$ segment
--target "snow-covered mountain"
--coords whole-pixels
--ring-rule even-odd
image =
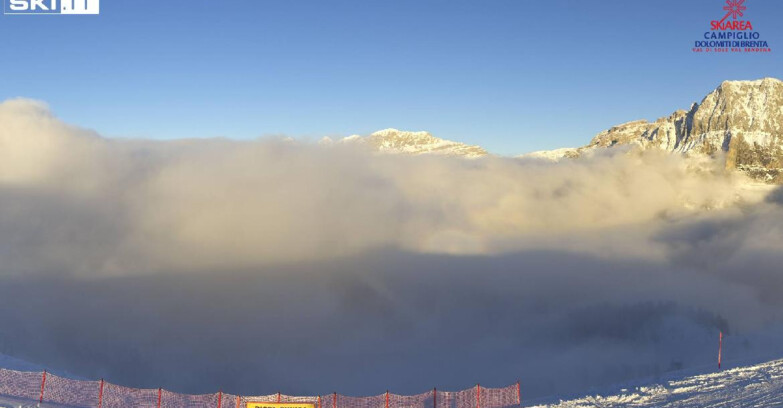
[[[565,158],[573,158],[578,157],[580,153],[578,148],[561,148],[557,149],[551,150],[546,150],[536,151],[520,155],[519,158],[528,158],[541,159],[555,162]]]
[[[699,103],[695,103],[687,110],[680,110],[652,122],[641,120],[629,122],[612,127],[596,135],[588,145],[575,149],[562,149],[533,153],[523,156],[545,158],[551,160],[577,156],[593,149],[632,145],[642,148],[653,148],[688,155],[707,155],[723,161],[727,169],[739,169],[758,179],[775,183],[783,183],[783,82],[772,77],[753,81],[725,81]]]
[[[405,131],[390,128],[375,132],[367,136],[352,135],[339,140],[339,143],[352,143],[363,144],[383,153],[424,154],[433,154],[457,156],[461,156],[473,158],[487,155],[487,151],[481,147],[443,139],[435,137],[424,131],[415,132]],[[320,143],[327,144],[334,143],[331,139],[325,138]]]
[[[566,148],[528,153],[518,157],[558,161],[565,158],[575,158],[592,150],[622,146],[634,146],[644,149],[659,149],[673,153],[689,156],[711,157],[716,160],[721,160],[727,169],[738,169],[757,179],[772,183],[783,184],[783,82],[772,77],[751,81],[725,81],[698,103],[693,103],[688,110],[678,110],[653,122],[638,120],[617,125],[599,133],[587,145],[577,148]],[[425,131],[414,132],[391,129],[384,129],[366,136],[352,135],[336,142],[362,144],[382,153],[425,154],[436,154],[476,158],[487,155],[487,151],[481,147],[438,138]],[[336,143],[326,137],[321,143]]]

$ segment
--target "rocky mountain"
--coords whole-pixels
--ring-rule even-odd
[[[367,136],[354,135],[341,139],[339,143],[359,143],[367,145],[373,149],[383,153],[424,154],[433,154],[469,157],[473,158],[488,155],[487,151],[479,146],[461,143],[434,137],[430,133],[422,131],[416,132],[404,131],[391,128],[375,132]],[[331,140],[323,140],[327,143],[331,143]]]
[[[783,183],[783,82],[772,77],[753,81],[725,81],[699,103],[695,103],[687,110],[680,110],[653,122],[639,120],[617,125],[596,135],[588,145],[575,149],[561,149],[545,152],[535,152],[526,156],[539,157],[555,160],[565,157],[576,157],[592,149],[632,145],[642,148],[654,148],[687,155],[707,155],[724,161],[726,169],[739,169],[758,179],[775,183]]]
[[[655,121],[637,120],[617,125],[599,133],[586,146],[534,152],[519,156],[556,161],[566,158],[576,158],[592,150],[622,146],[633,146],[644,149],[657,149],[688,156],[709,156],[717,160],[721,160],[727,169],[738,169],[757,179],[772,183],[783,184],[783,81],[771,77],[752,81],[725,81],[698,103],[693,103],[688,110],[678,110]],[[366,136],[353,135],[342,139],[337,143],[359,143],[383,153],[436,154],[470,157],[480,157],[489,154],[482,147],[438,138],[427,132],[412,132],[386,128]],[[323,143],[335,143],[330,139],[325,139]]]

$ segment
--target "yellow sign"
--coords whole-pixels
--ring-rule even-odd
[[[245,408],[314,408],[316,405],[309,403],[285,403],[263,402],[248,402]]]

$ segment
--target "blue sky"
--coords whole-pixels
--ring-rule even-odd
[[[112,137],[172,138],[221,136],[240,139],[282,134],[300,138],[364,134],[387,127],[429,131],[437,136],[481,145],[498,154],[517,154],[527,151],[585,144],[596,132],[615,124],[640,118],[655,119],[698,100],[725,79],[754,79],[767,76],[783,78],[783,2],[776,0],[747,0],[746,18],[772,47],[772,54],[695,54],[690,49],[709,27],[709,21],[723,16],[723,0],[653,1],[394,0],[320,1],[276,0],[102,0],[100,16],[1,16],[0,23],[0,99],[21,96],[45,100],[60,118]]]

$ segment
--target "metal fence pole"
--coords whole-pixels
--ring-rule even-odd
[[[44,393],[46,379],[47,373],[45,369],[43,372],[41,386],[39,401],[39,403],[43,403]]]
[[[104,381],[102,378],[100,381],[99,397],[98,408],[101,408],[102,406],[102,402],[104,385]]]

